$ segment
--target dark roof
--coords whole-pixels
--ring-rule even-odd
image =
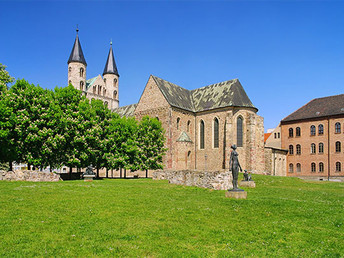
[[[79,62],[84,64],[87,65],[87,64],[84,57],[80,42],[79,41],[78,35],[77,33],[76,38],[73,47],[73,48],[67,63],[69,64],[71,62]]]
[[[170,105],[176,107],[194,112],[198,112],[212,109],[232,106],[241,107],[248,107],[256,109],[248,97],[238,79],[236,79],[206,86],[201,88],[190,91],[160,78],[155,76],[152,76],[159,88]]]
[[[113,111],[118,114],[122,117],[124,116],[126,117],[130,117],[134,116],[134,112],[136,108],[137,104],[130,104],[132,105],[122,106],[124,107],[115,108]]]
[[[296,120],[313,119],[323,117],[340,115],[344,115],[344,94],[339,95],[331,96],[328,97],[318,98],[312,100],[282,120],[282,122],[287,122]]]
[[[106,74],[114,74],[118,76],[119,76],[117,68],[114,57],[112,47],[112,42],[111,44],[107,60],[104,70],[103,75]]]

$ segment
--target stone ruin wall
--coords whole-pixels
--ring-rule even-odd
[[[0,171],[0,180],[15,181],[21,181],[42,182],[56,182],[62,180],[59,175],[51,172],[47,172],[33,171],[26,170],[22,171],[18,170],[19,171]]]

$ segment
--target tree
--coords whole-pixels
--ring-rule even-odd
[[[8,84],[14,82],[15,79],[9,75],[9,73],[5,70],[6,68],[6,66],[0,63],[0,95],[3,92],[8,89],[7,83]]]

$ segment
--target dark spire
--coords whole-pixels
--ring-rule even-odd
[[[108,74],[114,74],[118,76],[119,76],[117,68],[114,57],[112,47],[112,40],[110,43],[110,48],[107,60],[103,73],[103,75]]]
[[[79,29],[77,27],[76,31],[77,33],[74,45],[71,53],[67,63],[75,62],[79,62],[84,64],[87,65],[87,64],[84,57],[81,46],[79,41],[78,34]]]

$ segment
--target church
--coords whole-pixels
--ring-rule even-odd
[[[239,80],[234,79],[201,87],[193,90],[189,90],[151,74],[138,103],[126,106],[119,107],[119,76],[111,43],[103,74],[87,80],[86,75],[87,64],[83,54],[79,38],[77,34],[68,62],[68,83],[80,90],[90,99],[100,99],[112,110],[122,116],[132,116],[139,120],[146,115],[157,118],[162,124],[165,131],[167,151],[163,161],[165,170],[202,170],[215,171],[228,170],[231,145],[236,144],[240,163],[242,168],[255,173],[263,173],[265,169],[264,152],[264,129],[263,118],[257,114],[258,109],[251,102]]]

